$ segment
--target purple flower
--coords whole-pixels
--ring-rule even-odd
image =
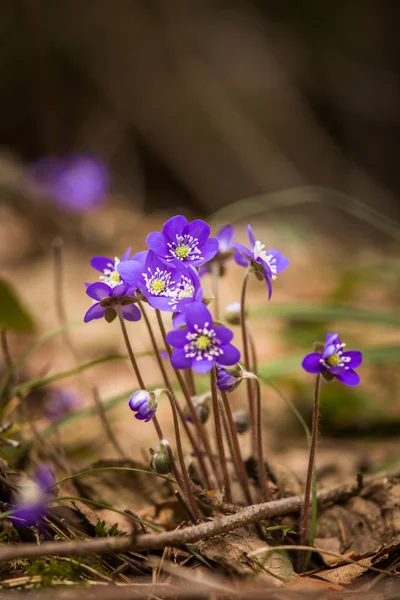
[[[199,276],[201,277],[207,273],[211,273],[211,265],[218,262],[220,274],[223,275],[224,264],[234,253],[235,249],[233,245],[234,229],[232,225],[226,225],[217,232],[216,237],[218,241],[218,251],[214,258],[206,265],[202,265],[199,269]]]
[[[161,259],[166,263],[183,264],[189,264],[194,267],[202,265],[212,259],[218,251],[219,244],[217,238],[209,238],[210,232],[210,228],[203,220],[196,220],[189,223],[187,219],[183,216],[178,215],[168,220],[164,226],[162,232],[153,232],[148,235],[146,241],[149,248]]]
[[[281,254],[278,250],[274,249],[265,250],[265,245],[255,239],[250,225],[247,226],[250,245],[250,249],[243,245],[238,243],[233,243],[237,251],[234,257],[235,261],[240,265],[246,267],[251,265],[257,274],[264,278],[268,286],[270,299],[272,292],[272,280],[276,279],[278,274],[285,270],[289,264],[289,260]]]
[[[30,183],[37,191],[53,198],[60,208],[73,212],[85,212],[98,208],[104,204],[109,186],[109,171],[103,162],[91,156],[77,155],[71,155],[63,158],[53,157],[46,157],[37,162],[32,169],[30,175]]]
[[[75,390],[69,389],[59,389],[51,392],[46,403],[46,412],[52,422],[56,422],[58,421],[71,412],[82,403],[79,395]]]
[[[240,365],[236,365],[228,368],[218,365],[217,368],[217,386],[219,390],[226,392],[231,392],[235,390],[240,384],[243,379],[243,370]]]
[[[123,281],[117,269],[117,267],[120,263],[129,259],[130,257],[131,248],[128,248],[120,260],[118,257],[111,258],[103,256],[95,256],[91,259],[90,264],[93,268],[102,273],[98,278],[102,281],[112,288],[113,288],[124,282]]]
[[[134,301],[133,290],[128,284],[123,283],[113,288],[102,282],[97,282],[88,286],[85,293],[95,301],[92,306],[89,308],[84,317],[84,322],[89,322],[95,319],[99,319],[105,317],[108,322],[114,320],[117,315],[115,306],[120,305],[122,314],[125,319],[131,321],[139,321],[141,317],[140,309],[132,303]]]
[[[17,525],[29,526],[34,525],[43,518],[47,511],[50,498],[49,488],[55,484],[55,475],[51,468],[41,465],[37,470],[33,479],[21,481],[18,490],[15,503],[15,509],[11,518],[13,520],[15,519]]]
[[[178,369],[186,369],[192,367],[197,373],[205,373],[211,370],[215,363],[219,363],[223,365],[232,365],[237,363],[240,357],[240,351],[230,343],[233,337],[232,331],[224,326],[214,325],[211,314],[203,303],[194,303],[185,310],[186,328],[170,331],[167,335],[167,342],[175,348],[171,360],[173,366]]]
[[[203,293],[201,287],[199,277],[196,270],[190,266],[186,267],[182,265],[167,264],[160,259],[153,251],[149,251],[144,264],[136,260],[128,260],[120,263],[117,267],[124,281],[140,291],[152,307],[160,310],[174,312],[181,312],[191,303],[201,301]]]
[[[362,364],[363,357],[361,351],[344,351],[345,344],[341,342],[338,334],[327,333],[324,346],[321,345],[321,351],[311,353],[305,356],[302,363],[302,367],[309,373],[316,374],[321,374],[328,379],[335,377],[345,384],[351,386],[359,385],[360,379],[358,374],[353,370]]]
[[[156,413],[158,404],[157,400],[157,396],[152,392],[148,392],[145,390],[140,390],[134,393],[133,393],[129,400],[129,406],[132,411],[137,413],[135,415],[136,419],[145,421],[146,422],[150,421]]]

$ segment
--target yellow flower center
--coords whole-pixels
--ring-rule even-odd
[[[182,259],[187,257],[190,252],[190,248],[186,245],[180,245],[175,249],[175,253],[178,258]]]
[[[118,283],[120,282],[120,275],[118,271],[114,271],[110,276],[110,278],[113,282]]]
[[[196,341],[195,344],[197,349],[202,351],[208,349],[211,344],[210,340],[207,336],[203,335],[200,335]]]
[[[151,283],[151,288],[154,293],[159,293],[164,291],[165,287],[165,282],[161,279],[154,279]]]
[[[334,354],[332,355],[326,359],[326,363],[330,366],[334,367],[340,364],[340,358],[338,354]]]

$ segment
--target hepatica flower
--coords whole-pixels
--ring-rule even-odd
[[[46,403],[45,409],[47,414],[51,421],[55,423],[70,413],[81,404],[81,399],[78,393],[74,390],[65,388],[66,389],[58,389],[51,392]]]
[[[109,186],[109,173],[105,164],[97,158],[87,155],[71,155],[62,158],[56,157],[47,157],[37,162],[32,169],[30,175],[30,184],[38,191],[52,197],[60,208],[72,212],[85,212],[98,208],[104,204]]]
[[[123,283],[113,288],[102,282],[97,282],[88,286],[86,290],[86,294],[95,301],[85,314],[84,318],[84,322],[89,322],[95,319],[105,318],[109,323],[117,317],[116,307],[120,304],[122,315],[125,320],[136,321],[140,320],[141,316],[139,308],[132,303],[135,299],[133,296],[134,291],[128,284]]]
[[[148,235],[146,241],[149,248],[161,259],[167,263],[172,263],[176,265],[183,264],[195,267],[199,266],[209,261],[217,254],[219,245],[217,238],[210,238],[210,227],[203,220],[196,220],[189,223],[187,219],[183,216],[178,215],[168,220],[165,224],[161,232],[153,232]]]
[[[337,333],[327,333],[324,346],[321,343],[321,350],[306,355],[302,362],[302,366],[308,373],[317,374],[321,374],[329,379],[335,377],[345,384],[351,386],[359,385],[360,378],[354,369],[358,367],[362,364],[363,357],[361,351],[344,351],[346,344],[342,343]]]
[[[232,331],[224,326],[214,325],[211,314],[203,303],[194,303],[187,308],[185,314],[186,328],[170,331],[167,335],[167,342],[175,348],[171,358],[172,365],[178,369],[186,369],[192,367],[197,373],[205,373],[211,370],[215,363],[219,363],[223,365],[232,365],[237,363],[240,357],[240,351],[230,343],[233,337]]]
[[[136,413],[135,415],[136,419],[145,421],[146,422],[150,421],[156,413],[158,404],[157,395],[153,392],[148,392],[145,390],[140,390],[131,395],[129,402],[129,406],[132,411]]]
[[[122,262],[117,266],[118,270],[124,281],[134,288],[138,288],[151,306],[160,310],[174,312],[182,312],[190,303],[202,300],[202,291],[197,271],[191,266],[186,267],[182,265],[167,264],[158,257],[151,249],[147,254],[146,260],[144,264],[136,260],[130,260]]]
[[[281,254],[278,250],[274,249],[265,250],[265,245],[254,237],[251,226],[247,226],[250,245],[250,249],[243,245],[238,243],[233,243],[237,251],[234,257],[235,261],[240,265],[246,267],[250,265],[254,270],[255,274],[262,278],[264,278],[268,286],[270,299],[272,292],[272,281],[276,279],[278,274],[285,270],[289,264],[289,260]]]
[[[33,478],[24,480],[20,482],[15,499],[15,509],[11,518],[18,525],[31,526],[37,524],[45,515],[48,509],[49,500],[51,499],[50,488],[55,482],[54,472],[48,467],[42,464],[37,470]]]
[[[243,370],[239,364],[230,367],[224,367],[218,364],[217,371],[217,386],[220,391],[231,392],[235,390],[240,384],[243,379]]]
[[[212,264],[218,263],[221,276],[223,272],[224,263],[232,257],[235,252],[235,249],[233,244],[234,230],[233,225],[226,225],[217,232],[216,237],[218,241],[218,251],[214,258],[205,265],[202,265],[199,269],[199,276],[201,277],[207,273],[210,273]]]

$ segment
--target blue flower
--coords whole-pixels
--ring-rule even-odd
[[[103,256],[95,256],[91,259],[90,263],[92,267],[102,274],[98,278],[112,288],[113,288],[124,282],[117,268],[120,263],[130,259],[131,248],[128,248],[120,259],[117,257],[111,258]],[[147,255],[147,251],[142,251],[133,256],[131,260],[135,260],[144,264]]]
[[[164,226],[162,232],[153,232],[148,235],[146,241],[149,248],[161,259],[167,263],[182,264],[191,265],[195,267],[202,265],[212,259],[218,251],[219,244],[217,238],[209,238],[210,234],[210,228],[203,220],[196,220],[189,223],[187,219],[183,216],[178,215],[168,220]]]
[[[158,404],[157,400],[157,396],[152,392],[148,392],[145,390],[140,390],[134,393],[133,393],[128,402],[130,409],[134,412],[136,412],[135,417],[136,419],[145,421],[146,422],[150,421],[156,413]]]
[[[70,155],[62,158],[49,156],[38,161],[31,170],[28,182],[33,191],[51,196],[61,209],[72,212],[86,212],[101,207],[105,201],[109,186],[109,171],[105,164],[98,159],[87,155]]]
[[[335,377],[345,384],[351,386],[359,385],[360,380],[360,376],[353,370],[362,364],[363,357],[361,351],[343,351],[346,344],[342,343],[337,333],[327,333],[325,343],[321,348],[321,352],[314,352],[306,355],[302,362],[302,366],[308,373],[317,374],[321,374],[328,379]]]
[[[201,300],[203,295],[197,270],[190,266],[186,267],[182,265],[167,264],[160,259],[151,249],[147,255],[144,265],[136,260],[129,260],[120,263],[117,267],[124,281],[140,291],[152,307],[163,311],[180,312],[193,302]]]
[[[54,485],[55,481],[54,471],[45,465],[41,465],[37,469],[33,479],[20,482],[16,498],[15,507],[11,520],[15,520],[16,525],[32,526],[38,523],[45,515],[47,511],[50,498],[49,488]]]
[[[232,331],[224,326],[214,325],[211,314],[203,303],[193,303],[185,312],[186,328],[170,331],[167,335],[167,342],[175,348],[171,360],[172,365],[178,369],[186,369],[192,367],[197,373],[205,373],[211,370],[215,363],[219,363],[223,365],[232,365],[237,363],[240,357],[240,351],[230,343],[233,337]]]
[[[228,368],[218,365],[217,370],[217,386],[219,390],[226,392],[231,392],[235,390],[240,384],[243,379],[243,369],[238,365],[233,366],[232,368],[228,367]]]
[[[254,268],[255,273],[264,278],[268,286],[269,294],[270,299],[272,292],[272,280],[276,279],[278,274],[285,270],[289,264],[289,260],[281,254],[278,250],[274,249],[265,250],[265,245],[255,239],[250,225],[247,226],[250,245],[250,249],[243,245],[238,243],[233,243],[237,251],[234,257],[235,261],[240,265],[246,267],[250,265]]]
[[[235,251],[235,249],[233,245],[234,229],[232,225],[226,225],[217,232],[216,237],[219,245],[217,253],[213,259],[205,265],[202,265],[199,269],[199,276],[201,277],[207,273],[211,273],[211,265],[214,263],[218,263],[220,274],[222,275],[224,271],[224,263],[232,257]]]
[[[56,422],[71,412],[80,405],[82,400],[76,390],[64,388],[65,389],[56,389],[51,392],[46,403],[46,412],[52,422]]]
[[[124,319],[131,321],[139,321],[141,317],[140,309],[135,305],[131,303],[134,301],[134,292],[128,284],[123,283],[113,288],[102,282],[98,282],[89,285],[86,290],[86,294],[90,297],[95,300],[94,304],[89,308],[84,317],[84,323],[105,317],[109,323],[117,317],[116,307],[119,303],[121,310]]]

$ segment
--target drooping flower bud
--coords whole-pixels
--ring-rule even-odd
[[[151,463],[151,466],[156,473],[165,475],[171,472],[171,463],[169,454],[168,450],[169,442],[166,440],[161,440],[158,450],[154,452]]]
[[[200,396],[196,396],[191,399],[193,403],[199,419],[202,424],[206,423],[209,417],[210,411],[209,404],[211,397],[210,391]],[[193,423],[193,419],[188,405],[184,405],[183,412],[185,419],[191,423]]]
[[[232,414],[237,433],[242,434],[246,432],[249,428],[250,424],[250,420],[248,411],[244,410],[239,410],[237,411]]]
[[[219,390],[226,392],[231,392],[235,390],[240,384],[243,379],[244,372],[242,368],[238,362],[236,365],[223,367],[219,365],[217,368],[217,386]]]
[[[145,390],[140,390],[131,395],[129,402],[129,406],[132,411],[136,412],[135,416],[138,420],[142,420],[146,422],[150,421],[155,414],[158,406],[158,399],[159,393],[155,392],[149,392]]]
[[[206,306],[210,304],[215,298],[214,294],[211,291],[207,290],[203,292],[203,302]]]
[[[229,304],[225,307],[224,312],[224,319],[228,324],[233,325],[241,325],[241,307],[240,302],[236,301]]]

